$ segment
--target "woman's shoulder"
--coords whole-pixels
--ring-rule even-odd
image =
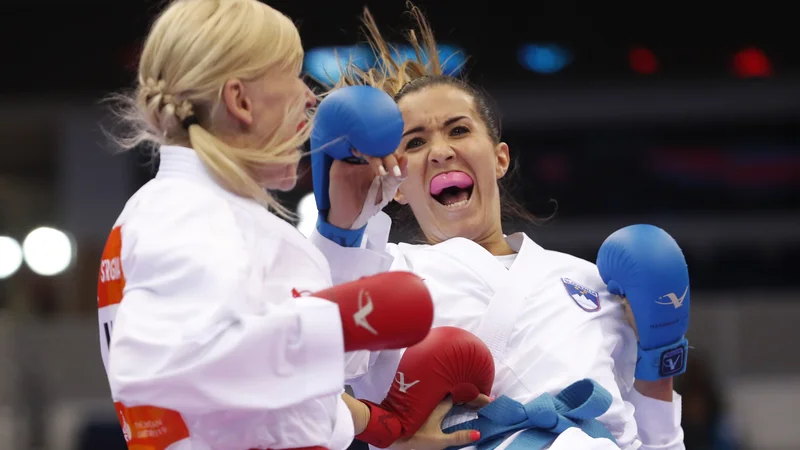
[[[170,179],[166,180],[154,179],[143,186],[128,200],[118,222],[129,230],[135,228],[147,232],[157,232],[163,235],[175,235],[189,237],[221,227],[230,229],[235,224],[230,206],[225,199],[213,190],[189,181],[178,179]]]
[[[607,288],[601,277],[597,268],[596,264],[580,257],[567,253],[554,250],[544,249],[543,256],[549,260],[548,266],[552,268],[554,274],[561,276],[574,278],[574,281],[599,292],[606,292]]]
[[[205,266],[231,265],[231,261],[246,262],[246,244],[236,218],[224,198],[213,191],[195,183],[178,179],[161,180],[155,179],[147,183],[130,198],[117,222],[120,231],[123,262],[129,267],[145,264],[165,270],[179,261],[184,264],[190,263]]]

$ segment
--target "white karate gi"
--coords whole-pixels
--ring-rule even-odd
[[[683,432],[680,426],[681,400],[676,392],[672,403],[645,398],[632,387],[637,353],[636,337],[626,321],[620,300],[608,292],[594,264],[567,254],[545,250],[522,233],[506,237],[517,255],[497,258],[469,239],[454,238],[434,246],[387,243],[391,222],[387,214],[381,213],[371,219],[361,248],[342,247],[314,232],[310,238],[324,253],[330,264],[334,282],[338,283],[388,270],[409,270],[424,278],[435,303],[435,326],[457,326],[475,334],[487,343],[495,359],[496,375],[492,395],[505,395],[525,404],[545,392],[555,394],[574,382],[591,377],[611,393],[614,401],[608,411],[599,418],[612,433],[621,449],[683,449]],[[363,375],[351,384],[357,397],[380,402],[393,382],[400,352],[380,352],[367,358],[361,354],[349,360],[350,371]],[[586,290],[586,296],[573,296],[567,288],[569,281]]]
[[[351,414],[340,397],[345,385],[345,358],[340,313],[334,303],[311,297],[294,298],[299,291],[316,291],[331,286],[329,267],[323,255],[291,225],[252,201],[227,192],[214,181],[192,149],[167,146],[161,148],[161,163],[156,177],[139,190],[127,203],[115,225],[103,256],[98,291],[100,342],[112,396],[127,439],[168,450],[216,450],[277,449],[320,445],[332,450],[343,450],[352,442],[354,430]]]

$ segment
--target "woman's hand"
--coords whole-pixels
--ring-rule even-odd
[[[374,215],[391,200],[400,184],[407,174],[405,157],[396,152],[383,158],[370,157],[356,152],[354,153],[368,161],[368,165],[352,164],[337,160],[333,162],[330,173],[329,197],[331,206],[327,216],[327,222],[334,226],[344,229],[353,229],[360,228],[363,224],[355,222],[363,212],[367,210],[366,206],[374,207],[374,212],[370,211]],[[382,184],[373,194],[374,198],[366,199],[377,176]],[[361,219],[365,224],[369,216]]]
[[[493,398],[483,394],[479,394],[475,399],[469,402],[460,405],[470,409],[477,410],[489,404],[493,399]]]
[[[390,448],[394,450],[442,450],[451,446],[462,446],[471,444],[480,439],[480,433],[476,430],[463,430],[447,434],[442,431],[442,423],[446,416],[453,406],[452,400],[449,396],[437,406],[423,425],[413,436],[396,441]],[[477,409],[489,403],[490,398],[481,394],[477,399],[464,405],[473,409]]]

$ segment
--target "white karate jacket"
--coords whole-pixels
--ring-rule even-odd
[[[518,254],[509,270],[497,258],[469,239],[457,238],[435,245],[387,244],[391,220],[382,212],[370,221],[362,248],[342,247],[314,232],[310,238],[324,253],[332,269],[333,281],[337,283],[388,270],[410,270],[424,278],[435,303],[435,326],[457,326],[474,333],[488,344],[495,359],[496,373],[493,395],[506,395],[525,404],[545,392],[555,394],[572,383],[584,378],[593,378],[613,395],[613,404],[600,419],[613,434],[621,449],[683,449],[683,432],[680,426],[681,400],[676,392],[672,403],[644,397],[632,387],[637,353],[636,337],[625,319],[621,301],[607,291],[594,264],[567,254],[545,250],[520,232],[506,239]],[[351,384],[357,397],[381,402],[392,383],[401,352],[380,352],[367,358],[362,355],[353,356],[349,362],[352,372],[363,374],[359,380]],[[586,295],[578,295],[567,286],[578,286]]]
[[[340,316],[336,304],[309,296],[296,297],[299,292],[324,289],[331,285],[329,267],[323,255],[296,229],[255,202],[228,193],[215,182],[192,149],[164,145],[158,174],[129,200],[113,228],[101,264],[98,295],[100,342],[111,391],[126,438],[131,442],[169,450],[217,450],[278,449],[319,445],[332,450],[343,450],[352,442],[354,430],[351,415],[340,397],[345,385],[345,358]]]

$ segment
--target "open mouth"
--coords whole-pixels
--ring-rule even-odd
[[[470,176],[463,172],[457,171],[439,174],[431,180],[430,191],[431,195],[436,201],[449,209],[455,209],[466,205],[470,200],[474,187],[474,182]]]

